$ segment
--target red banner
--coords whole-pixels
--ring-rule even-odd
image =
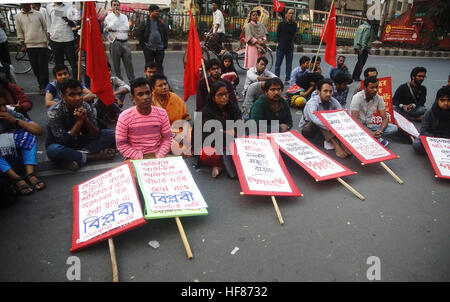
[[[385,108],[389,123],[394,123],[394,117],[392,89],[392,81],[391,77],[384,77],[382,78],[378,78],[379,82],[378,93],[383,99],[385,103]],[[382,124],[382,119],[377,109],[372,118],[372,123],[378,125]],[[364,90],[364,81],[361,81],[361,89]]]
[[[382,42],[404,42],[409,43],[416,44],[420,42],[420,28],[416,26],[412,26],[396,25],[387,24],[384,28],[382,36]]]

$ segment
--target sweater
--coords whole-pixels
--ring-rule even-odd
[[[256,121],[258,129],[258,133],[265,129],[260,129],[259,121],[266,121],[267,125],[267,132],[281,132],[281,124],[286,124],[290,130],[292,128],[293,124],[292,116],[288,102],[284,100],[280,101],[282,106],[281,110],[279,112],[275,112],[271,109],[270,102],[271,102],[265,94],[259,97],[255,102],[252,107],[250,111],[250,119]],[[279,129],[271,129],[271,121],[278,121],[280,126]]]
[[[41,13],[30,9],[30,12],[25,14],[26,13],[21,12],[15,15],[15,24],[17,31],[17,37],[20,42],[25,42],[27,48],[43,48],[47,47],[47,28],[45,20]]]

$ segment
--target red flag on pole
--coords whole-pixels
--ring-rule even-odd
[[[111,105],[114,101],[114,97],[107,64],[107,61],[99,25],[96,15],[95,3],[91,1],[86,3],[85,9],[85,13],[82,36],[82,48],[86,53],[86,73],[91,79],[91,91],[98,96],[98,98],[106,105]]]
[[[276,12],[280,12],[280,14],[283,10],[285,6],[285,4],[277,0],[273,0],[273,11]]]
[[[326,48],[325,52],[324,61],[336,68],[336,57],[337,53],[336,40],[336,21],[335,6],[334,1],[331,8],[330,13],[323,28],[321,35],[323,40],[326,44]]]
[[[202,52],[198,35],[193,16],[189,9],[190,21],[186,59],[184,75],[184,102],[192,95],[196,95],[196,85],[200,78],[199,69],[202,64],[201,62],[202,58]]]

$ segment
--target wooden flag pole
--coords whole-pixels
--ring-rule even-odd
[[[206,82],[208,94],[210,91],[210,89],[208,79],[207,72],[205,66],[204,59],[202,58],[201,60],[202,66],[205,82]]]
[[[403,181],[388,167],[387,166],[384,162],[380,162],[381,166],[396,180],[399,184],[403,184]]]
[[[86,7],[86,2],[83,2],[82,13],[82,19],[81,26],[80,31],[81,29],[79,41],[78,56],[78,63],[77,80],[81,81],[81,68],[82,50],[83,33],[84,27],[84,23]]]
[[[323,35],[322,33],[320,42],[315,58],[311,71],[312,72],[314,72],[315,65],[317,61],[317,57],[318,57],[323,40]],[[329,13],[325,22],[325,26],[323,32],[324,34],[326,31],[329,19],[330,13],[331,15],[331,10],[333,6],[334,2],[334,0],[333,0],[330,8]]]
[[[271,196],[272,201],[277,215],[280,223],[282,225],[284,225],[284,221],[280,211],[276,200],[274,196]]]
[[[190,246],[185,233],[179,217],[175,217],[176,223],[178,227],[182,241],[186,251],[188,259],[193,259],[193,255],[191,251]]]
[[[112,265],[113,278],[113,282],[119,282],[118,273],[118,272],[115,249],[114,245],[113,240],[112,238],[109,238],[108,241],[110,253]]]
[[[339,177],[336,179],[349,190],[359,198],[359,199],[364,200],[365,200],[365,197],[363,196],[347,183]]]

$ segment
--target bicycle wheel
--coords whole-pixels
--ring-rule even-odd
[[[273,65],[273,58],[272,51],[270,50],[266,52],[265,57],[267,58],[268,62],[267,67],[266,65],[266,69],[268,69],[270,71]]]
[[[28,57],[26,53],[27,52],[21,52],[21,54],[20,55],[19,52],[16,55],[15,60],[12,61],[12,64],[14,68],[16,74],[24,74],[30,71],[31,71],[32,68]],[[16,59],[19,58],[21,59]]]
[[[210,56],[209,58],[209,51],[204,47],[203,46],[202,51],[203,58],[205,62],[209,60]],[[186,63],[187,50],[186,50],[183,55],[183,64],[185,67]]]
[[[242,49],[240,49],[233,53],[236,63],[242,70],[247,70],[249,69],[244,67],[245,59],[245,48]]]
[[[27,52],[26,51],[22,51],[19,49],[16,53],[15,57],[17,61],[18,60],[22,60],[27,54]]]

